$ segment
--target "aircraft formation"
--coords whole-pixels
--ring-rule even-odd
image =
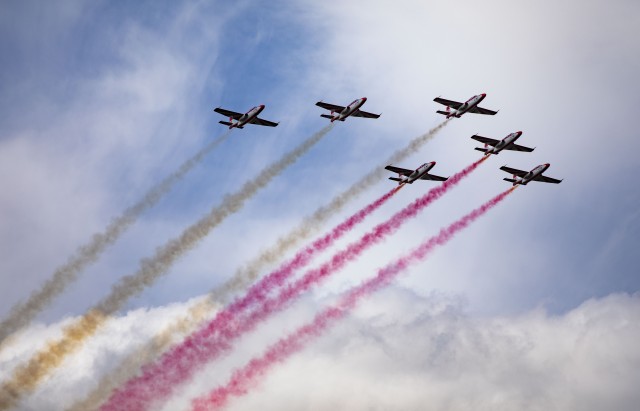
[[[458,118],[467,113],[487,115],[495,115],[498,111],[483,108],[478,105],[486,98],[486,92],[474,96],[463,102],[436,97],[433,101],[446,106],[446,110],[436,110],[440,114],[445,115],[447,119]],[[330,111],[330,114],[321,114],[321,117],[330,119],[331,123],[335,121],[344,121],[349,117],[358,117],[376,119],[382,115],[359,110],[367,102],[367,97],[361,97],[344,106],[319,101],[315,105]],[[496,155],[505,150],[524,152],[532,152],[535,148],[514,144],[522,135],[523,131],[516,131],[509,134],[501,140],[475,135],[471,136],[472,139],[484,144],[484,148],[476,148],[474,149],[483,152],[485,156]],[[229,121],[219,121],[230,128],[242,128],[247,124],[274,127],[280,124],[257,117],[264,110],[265,104],[254,107],[244,114],[218,107],[214,111],[225,116],[229,117]],[[397,182],[401,187],[405,184],[412,184],[417,180],[445,181],[449,178],[428,173],[437,163],[433,161],[423,164],[414,170],[389,165],[384,168],[399,175],[390,179]],[[514,185],[526,185],[532,181],[559,184],[561,180],[542,175],[551,166],[548,162],[537,166],[530,171],[526,171],[502,165],[501,170],[513,175],[513,178],[503,178]]]

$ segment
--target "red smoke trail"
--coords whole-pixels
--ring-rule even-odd
[[[330,307],[316,315],[312,322],[298,329],[293,333],[275,343],[260,358],[255,358],[242,368],[235,371],[226,385],[216,388],[208,394],[193,401],[193,411],[201,411],[222,408],[227,404],[231,396],[240,396],[246,394],[257,378],[264,375],[271,367],[285,360],[290,356],[304,348],[305,343],[318,336],[336,321],[345,316],[360,300],[387,285],[399,274],[411,265],[422,260],[437,246],[446,244],[451,238],[499,203],[517,187],[512,187],[471,212],[442,230],[435,236],[427,240],[411,253],[399,259],[380,270],[375,277],[352,289],[340,302],[337,306]]]
[[[244,320],[238,321],[239,314],[253,304],[264,301],[269,292],[283,285],[286,278],[299,265],[293,264],[291,271],[279,270],[264,278],[250,289],[244,298],[237,300],[219,314],[202,329],[188,337],[183,342],[166,353],[156,363],[143,367],[141,376],[132,379],[120,389],[116,390],[107,403],[101,407],[101,411],[131,410],[147,410],[152,402],[167,398],[178,384],[184,383],[202,366],[231,348],[231,341],[246,333],[271,314],[282,309],[296,297],[318,282],[337,271],[356,258],[365,250],[381,241],[387,236],[395,232],[403,223],[440,197],[478,167],[488,157],[483,157],[437,186],[364,236],[317,269],[309,271],[300,279],[286,286],[276,298],[266,301]],[[308,261],[304,250],[296,256],[293,261]],[[385,196],[389,196],[398,191],[397,187]],[[212,338],[217,331],[219,338]],[[324,244],[322,239],[315,243]]]
[[[357,242],[352,244],[318,269],[309,271],[299,280],[284,288],[277,298],[268,300],[244,320],[239,322],[237,316],[251,305],[265,300],[268,293],[283,284],[290,272],[279,270],[264,278],[250,289],[244,298],[237,300],[219,314],[202,329],[188,337],[180,344],[163,355],[156,363],[143,367],[141,376],[132,379],[120,389],[116,390],[107,403],[101,407],[101,411],[131,410],[146,410],[155,401],[167,398],[176,386],[188,380],[202,366],[231,348],[231,341],[249,331],[272,313],[282,309],[298,295],[307,290],[316,283],[337,271],[364,251],[398,229],[408,219],[416,216],[418,212],[439,198],[479,166],[488,157],[483,157],[447,180],[424,195],[364,236]],[[306,253],[302,252],[296,256],[303,260]],[[219,338],[212,338],[217,331]]]
[[[250,288],[242,299],[238,299],[217,315],[207,326],[191,337],[195,344],[201,340],[210,338],[217,328],[223,326],[252,305],[265,299],[267,294],[274,288],[284,283],[295,271],[300,269],[310,262],[314,255],[329,247],[392,197],[403,186],[399,186],[391,190],[353,215],[337,226],[329,233],[297,253],[291,260]],[[172,350],[161,358],[158,364],[144,367],[142,376],[132,379],[122,388],[116,391],[101,410],[123,410],[133,409],[140,410],[148,408],[152,401],[158,400],[158,394],[146,388],[148,384],[154,381],[153,375],[162,372],[165,367],[178,361],[177,356],[183,354],[181,350],[175,349],[172,356]],[[190,347],[194,347],[190,341],[185,341],[184,344]],[[170,395],[170,390],[162,390],[164,395]],[[185,379],[185,375],[180,374],[180,380]],[[165,377],[166,382],[170,381],[172,377]],[[172,378],[178,378],[177,374]]]

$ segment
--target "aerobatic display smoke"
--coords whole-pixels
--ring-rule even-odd
[[[112,287],[110,294],[92,308],[82,317],[63,329],[63,338],[47,343],[45,348],[37,353],[24,365],[18,367],[13,373],[12,377],[0,387],[0,410],[14,406],[22,395],[33,390],[38,384],[70,354],[76,351],[86,339],[94,334],[104,323],[110,315],[121,309],[127,300],[152,284],[172,266],[180,256],[193,248],[227,217],[241,209],[245,202],[285,169],[296,161],[324,137],[334,126],[328,125],[304,141],[277,161],[258,173],[257,177],[246,182],[240,190],[233,194],[225,197],[220,205],[215,207],[206,215],[188,228],[178,237],[159,247],[153,257],[142,260],[138,272],[125,277]]]
[[[11,310],[7,318],[0,323],[0,343],[11,334],[30,323],[39,312],[52,302],[54,298],[63,292],[69,284],[75,281],[86,267],[97,260],[107,247],[113,244],[137,219],[144,212],[155,205],[166,193],[213,150],[227,138],[230,132],[226,133],[212,141],[184,163],[172,174],[168,176],[146,193],[140,201],[127,209],[118,217],[112,220],[102,232],[94,234],[90,242],[78,248],[65,264],[56,269],[51,278],[44,283],[39,289],[33,292],[26,302],[15,305]]]
[[[337,196],[328,204],[318,209],[311,215],[305,218],[298,227],[286,235],[278,239],[274,246],[264,251],[256,258],[237,271],[230,279],[217,289],[213,291],[213,300],[225,300],[229,294],[243,289],[253,282],[264,269],[280,260],[284,254],[318,231],[321,225],[334,215],[339,212],[350,202],[384,178],[389,173],[384,169],[386,165],[399,162],[414,154],[425,144],[437,135],[451,120],[447,119],[427,132],[411,140],[407,145],[390,156],[384,163],[380,163],[346,190]]]
[[[173,323],[154,338],[149,344],[129,355],[123,363],[112,372],[102,379],[96,389],[83,400],[75,404],[69,411],[78,410],[95,409],[105,400],[112,390],[124,383],[145,364],[161,354],[171,343],[176,333],[184,334],[195,331],[195,327],[209,315],[215,306],[215,302],[209,298],[192,306],[185,317]],[[328,248],[391,198],[402,186],[391,190],[354,214],[327,234],[301,250],[288,262],[268,276],[269,279],[279,278],[283,281],[311,261],[314,255]],[[258,293],[262,291],[259,286],[254,286],[249,292]],[[236,311],[248,308],[247,300]],[[141,409],[140,399],[136,409]]]
[[[459,232],[464,229],[499,203],[517,187],[512,187],[471,212],[442,230],[435,236],[430,238],[409,254],[380,269],[375,277],[354,288],[343,297],[337,304],[326,309],[315,316],[312,322],[298,329],[293,333],[271,345],[262,356],[253,359],[243,367],[234,371],[230,379],[226,384],[215,389],[208,394],[193,401],[193,411],[202,411],[222,408],[226,405],[232,396],[241,396],[246,394],[258,380],[268,372],[271,367],[286,360],[288,357],[304,348],[305,344],[317,337],[335,322],[345,316],[359,301],[387,285],[396,277],[410,266],[422,260],[436,247],[445,244]]]
[[[212,321],[161,357],[156,363],[143,367],[141,375],[132,379],[123,387],[117,390],[101,410],[108,411],[133,409],[140,410],[148,409],[152,402],[167,398],[179,384],[186,382],[200,367],[231,348],[231,341],[252,329],[271,314],[284,308],[302,293],[325,278],[336,272],[365,251],[399,229],[402,224],[440,197],[478,167],[488,157],[483,157],[450,178],[378,226],[342,251],[336,254],[319,268],[309,271],[299,279],[283,287],[276,298],[267,300],[267,294],[284,284],[288,276],[276,271],[252,286],[244,297],[235,301],[224,310],[218,313]],[[238,318],[246,308],[257,303],[263,303],[244,319]]]
[[[213,321],[218,324],[223,324],[229,320],[230,316],[237,316],[248,309],[251,305],[264,299],[267,292],[278,285],[283,283],[296,271],[307,265],[316,254],[328,248],[391,198],[401,187],[396,187],[354,214],[336,227],[327,234],[301,250],[290,260],[264,278],[258,283],[250,288],[245,297],[237,300],[216,316]],[[101,409],[124,409],[133,408],[140,410],[148,408],[151,402],[158,399],[158,394],[146,389],[139,390],[141,384],[147,384],[145,375],[154,373],[154,366],[143,368],[143,376],[132,380],[123,388],[116,391],[109,402]],[[205,304],[212,304],[212,300],[206,300],[197,305],[193,309],[203,309]],[[200,338],[208,338],[203,334]],[[186,320],[178,323],[185,324]],[[131,402],[135,399],[135,404]]]
[[[447,120],[410,141],[407,146],[391,155],[387,160],[362,177],[349,188],[334,198],[329,204],[318,209],[291,232],[277,240],[276,244],[242,267],[226,282],[209,293],[210,302],[206,300],[192,309],[188,314],[165,329],[148,344],[127,357],[115,370],[103,378],[85,400],[75,404],[69,411],[79,411],[95,408],[107,397],[114,388],[122,384],[137,372],[142,365],[157,357],[165,350],[176,333],[190,333],[203,321],[209,317],[217,302],[225,303],[231,294],[245,288],[254,281],[263,270],[280,260],[284,254],[295,247],[318,231],[322,224],[332,216],[339,212],[350,202],[384,178],[387,173],[384,169],[385,165],[402,161],[432,139],[451,120]]]

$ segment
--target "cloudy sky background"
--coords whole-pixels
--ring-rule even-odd
[[[237,131],[141,220],[1,355],[3,380],[11,368],[40,346],[43,336],[56,334],[65,318],[81,314],[143,259],[265,166],[325,124],[313,103],[321,99],[341,105],[367,95],[365,110],[384,113],[379,120],[354,119],[338,125],[322,142],[177,263],[168,275],[131,302],[126,311],[21,405],[26,409],[62,408],[84,393],[117,358],[141,343],[173,316],[185,310],[185,303],[219,284],[236,269],[405,143],[442,121],[433,97],[461,100],[486,91],[484,107],[501,110],[495,117],[467,115],[450,123],[437,138],[400,166],[412,168],[426,161],[438,161],[435,173],[449,176],[477,158],[471,134],[500,138],[522,129],[521,144],[538,147],[533,153],[501,153],[399,232],[297,305],[246,338],[229,358],[205,371],[165,408],[181,409],[194,394],[205,392],[287,330],[305,322],[328,301],[437,230],[506,187],[499,165],[528,169],[550,161],[549,176],[566,179],[561,185],[530,184],[406,275],[392,289],[372,298],[352,317],[266,378],[255,393],[231,405],[243,410],[262,405],[317,408],[388,409],[435,408],[636,409],[639,351],[631,342],[638,340],[640,219],[638,141],[634,119],[640,104],[640,87],[635,77],[640,68],[640,7],[636,1],[497,2],[345,2],[339,6],[324,2],[238,2],[231,8],[221,3],[125,2],[62,2],[54,6],[32,2],[4,2],[0,16],[0,180],[0,316],[29,295],[80,245],[207,142],[225,132],[213,107],[244,111],[257,104],[267,104],[262,116],[282,123],[276,128],[248,127]],[[406,188],[334,250],[428,190],[429,182]],[[385,180],[330,222],[335,223],[391,187]],[[358,395],[342,392],[343,386],[353,386]]]

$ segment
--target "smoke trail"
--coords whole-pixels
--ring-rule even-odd
[[[26,302],[15,305],[11,310],[7,318],[0,323],[0,344],[8,336],[29,323],[43,308],[51,303],[55,297],[62,293],[66,287],[76,280],[81,272],[89,265],[97,260],[99,256],[123,234],[128,227],[132,225],[142,213],[153,206],[208,154],[227,138],[230,132],[228,132],[209,143],[192,157],[182,164],[177,170],[148,191],[139,202],[124,211],[121,215],[110,222],[103,232],[94,234],[91,241],[87,244],[80,247],[68,260],[65,264],[56,269],[51,278],[44,283],[40,289],[33,292]]]
[[[266,301],[243,321],[238,319],[241,313],[251,305],[265,301],[267,294],[285,283],[287,276],[280,270],[276,271],[252,286],[244,297],[231,304],[204,327],[162,356],[156,363],[143,367],[142,374],[128,382],[125,386],[114,393],[107,404],[102,407],[102,411],[126,410],[130,409],[145,410],[155,401],[167,398],[178,384],[184,383],[198,369],[230,348],[230,342],[251,329],[271,314],[282,309],[302,293],[323,279],[334,273],[356,258],[364,251],[399,229],[403,223],[443,195],[478,167],[488,157],[483,157],[450,178],[375,228],[360,239],[332,257],[330,261],[323,264],[320,268],[308,271],[302,278],[284,287],[277,298]],[[217,331],[221,338],[212,338]]]
[[[359,211],[337,226],[327,234],[301,250],[290,260],[271,273],[249,289],[245,297],[237,300],[216,317],[213,321],[218,324],[240,314],[254,304],[263,300],[268,292],[277,285],[283,283],[296,271],[302,268],[310,262],[314,255],[326,249],[330,246],[385,203],[399,190],[400,186],[391,190]],[[146,388],[150,375],[157,372],[155,366],[145,368],[141,376],[131,380],[125,387],[116,391],[108,403],[102,409],[133,409],[140,410],[148,408],[152,401],[156,401],[160,398],[157,393]],[[193,325],[193,318],[201,316],[212,302],[208,299],[193,307],[201,311],[193,316],[187,315],[185,319],[174,324],[171,328],[179,326],[183,329]],[[170,340],[167,336],[168,332],[162,332],[163,340],[168,344]],[[132,358],[134,367],[143,365]],[[159,346],[155,341],[152,348],[153,351]],[[147,358],[150,352],[144,352],[143,357]],[[165,389],[164,396],[170,395],[169,391]],[[200,338],[208,338],[208,335],[201,335]],[[88,404],[92,406],[98,405],[94,402]],[[135,406],[132,402],[135,397]],[[208,329],[214,329],[215,325]]]
[[[342,210],[345,205],[356,198],[384,177],[387,172],[382,168],[388,164],[402,161],[432,139],[450,120],[444,122],[410,141],[406,147],[397,151],[382,164],[376,167],[346,190],[333,199],[328,205],[320,208],[307,218],[293,231],[277,240],[276,244],[240,269],[225,283],[208,294],[211,301],[226,301],[231,293],[244,289],[250,284],[255,281],[259,274],[270,265],[274,264],[287,252],[315,233],[328,218]],[[122,384],[136,372],[145,363],[159,356],[167,347],[171,339],[169,335],[177,333],[173,330],[185,330],[183,334],[192,332],[198,324],[208,318],[215,305],[204,301],[197,310],[199,314],[191,313],[167,328],[153,341],[130,356],[112,373],[99,382],[95,390],[84,400],[74,405],[69,411],[80,411],[88,409],[95,409],[110,393],[114,388]]]
[[[429,141],[436,136],[439,131],[447,125],[450,120],[449,118],[427,132],[411,140],[408,145],[392,154],[385,162],[381,163],[355,183],[336,197],[328,204],[318,209],[304,220],[295,230],[280,238],[274,246],[266,250],[256,258],[240,269],[225,283],[213,292],[212,298],[216,300],[225,300],[230,293],[244,289],[247,285],[252,283],[266,267],[275,263],[287,252],[315,233],[326,220],[340,211],[343,207],[384,178],[388,173],[383,166],[401,161],[413,154]]]
[[[336,321],[344,317],[359,301],[387,285],[399,274],[410,266],[424,259],[436,246],[444,245],[455,235],[499,203],[516,188],[512,187],[471,212],[442,230],[435,236],[430,238],[409,254],[399,259],[380,270],[375,277],[354,288],[342,298],[336,306],[329,307],[315,316],[312,322],[298,329],[287,337],[283,338],[268,348],[266,352],[260,357],[253,359],[242,368],[236,370],[226,384],[215,389],[206,395],[194,400],[192,404],[194,411],[202,411],[221,408],[225,406],[232,396],[240,396],[246,394],[259,377],[264,376],[269,369],[300,350],[313,338],[318,336]]]
[[[214,228],[228,216],[240,210],[244,203],[285,169],[303,155],[317,143],[332,129],[334,125],[328,125],[307,139],[276,162],[270,165],[260,172],[257,177],[245,183],[241,189],[232,195],[226,196],[220,205],[213,208],[210,212],[188,228],[177,238],[173,239],[158,249],[153,257],[142,260],[138,271],[124,278],[112,287],[110,294],[95,306],[84,316],[63,330],[63,337],[56,341],[48,343],[45,349],[36,354],[23,366],[14,371],[12,378],[0,388],[0,410],[13,406],[22,395],[33,390],[41,380],[60,364],[65,357],[74,351],[103,324],[107,317],[119,310],[130,297],[136,295],[163,275],[180,256],[194,247]]]
[[[115,388],[121,385],[145,364],[153,360],[169,347],[175,334],[185,334],[193,332],[198,324],[209,316],[214,307],[214,302],[210,297],[190,308],[187,315],[172,324],[152,340],[150,344],[144,346],[127,357],[120,366],[101,380],[95,390],[87,396],[87,398],[74,404],[68,411],[81,411],[97,408]],[[296,254],[291,261],[281,266],[282,267],[271,275],[288,276],[308,263],[314,255],[330,246],[393,196],[400,188],[395,188],[354,214],[327,234]]]

